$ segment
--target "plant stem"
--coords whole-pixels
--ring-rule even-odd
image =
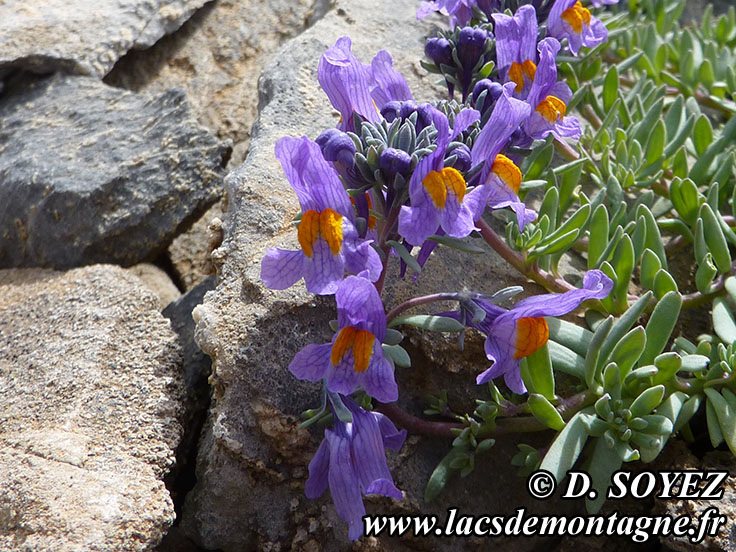
[[[509,247],[482,218],[475,222],[480,229],[481,235],[484,239],[501,257],[522,274],[552,292],[565,292],[576,288],[562,279],[557,278],[553,275],[537,267],[527,265],[523,258]]]
[[[463,430],[466,424],[451,422],[432,422],[415,416],[407,412],[395,403],[388,404],[377,403],[375,410],[387,416],[395,423],[413,433],[433,437],[454,438],[453,429]],[[515,433],[535,432],[549,429],[550,428],[532,416],[525,416],[516,418],[503,418],[495,420],[494,427],[481,431],[482,437],[505,435]],[[563,419],[568,420],[577,412],[594,401],[596,397],[591,391],[585,391],[564,399],[560,399],[557,409]]]
[[[570,145],[563,141],[555,139],[554,144],[557,151],[570,161],[575,161],[580,158],[580,154],[574,149]]]
[[[406,301],[393,308],[387,315],[387,324],[402,312],[411,308],[421,305],[439,301],[450,300],[457,300],[458,296],[457,293],[438,293],[425,296],[416,297]]]
[[[390,247],[386,244],[397,221],[400,211],[399,207],[393,206],[389,212],[383,227],[381,233],[378,243],[378,246],[384,255],[382,266],[382,270],[379,278],[374,285],[380,297],[381,296],[384,285],[388,264],[390,257]]]

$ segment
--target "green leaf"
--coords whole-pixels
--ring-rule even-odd
[[[530,355],[524,358],[528,369],[528,375],[533,391],[551,400],[555,399],[555,383],[553,369],[548,346],[546,344]]]
[[[691,397],[683,404],[674,426],[674,432],[679,431],[683,426],[689,422],[699,409],[703,397],[699,393]]]
[[[677,292],[678,290],[676,282],[670,273],[663,268],[658,271],[655,277],[654,286],[654,291],[657,298],[662,298],[668,293]]]
[[[590,235],[588,251],[588,270],[597,267],[603,253],[609,240],[609,224],[608,211],[605,205],[601,204],[595,208],[591,219],[590,230]]]
[[[546,237],[540,242],[540,246],[544,246],[552,243],[556,240],[559,240],[574,230],[579,232],[587,222],[591,208],[589,204],[581,207],[567,220],[558,228],[553,233]]]
[[[646,292],[643,296],[638,299],[616,322],[612,327],[609,334],[604,341],[600,349],[600,357],[597,359],[598,371],[606,364],[615,346],[634,325],[643,313],[652,297],[652,292]]]
[[[534,148],[533,152],[525,160],[523,166],[523,172],[525,180],[534,180],[542,176],[549,166],[554,154],[554,143],[550,140],[542,146]]]
[[[613,326],[613,317],[610,316],[597,327],[590,344],[590,349],[585,358],[585,380],[588,388],[595,389],[598,385],[600,378],[600,369],[605,359],[600,358]]]
[[[538,215],[540,223],[545,216],[549,222],[549,228],[553,230],[557,227],[557,215],[559,204],[559,194],[558,190],[555,186],[551,186],[546,192],[540,206]]]
[[[540,466],[540,469],[549,471],[555,478],[558,483],[562,481],[568,471],[573,467],[587,440],[588,436],[585,424],[581,421],[581,417],[585,410],[576,413],[559,434],[551,445]]]
[[[711,444],[715,448],[719,446],[724,440],[724,438],[713,403],[709,399],[706,402],[706,408],[707,426]],[[718,393],[714,391],[714,393]]]
[[[646,224],[646,237],[645,246],[653,251],[659,258],[663,268],[667,270],[667,261],[665,252],[658,226],[652,213],[646,205],[642,204],[638,206],[637,213],[637,217],[644,216]]]
[[[661,263],[656,255],[649,249],[645,249],[643,253],[640,268],[640,284],[646,289],[653,289],[654,285],[654,281],[656,274],[661,269]]]
[[[713,130],[709,118],[705,115],[700,114],[694,126],[692,137],[695,148],[698,155],[702,155],[713,140]]]
[[[621,312],[627,309],[628,301],[628,288],[630,283],[635,261],[634,247],[631,239],[628,235],[624,235],[617,248],[611,264],[616,274],[616,285],[614,286],[613,293],[617,306],[617,310]]]
[[[548,344],[553,369],[578,378],[582,381],[585,380],[585,365],[583,357],[577,354],[568,348],[554,341],[550,340]]]
[[[646,145],[645,166],[651,166],[657,161],[661,160],[665,147],[666,133],[664,122],[660,119],[652,130]]]
[[[699,215],[703,222],[704,235],[708,248],[712,255],[716,266],[720,273],[726,273],[730,271],[731,265],[731,258],[727,242],[723,233],[719,222],[709,205],[706,203],[701,206]]]
[[[669,129],[668,128],[667,137],[673,136],[665,148],[664,153],[664,158],[668,159],[680,151],[682,151],[683,156],[685,151],[680,149],[691,134],[691,132],[695,124],[696,117],[692,115],[685,119],[684,126],[683,124],[679,129],[676,134],[670,134]],[[685,173],[682,177],[687,176],[687,167]]]
[[[604,439],[598,438],[595,442],[595,447],[588,463],[587,471],[591,478],[592,487],[596,492],[596,499],[591,499],[587,496],[585,500],[586,505],[586,509],[589,514],[596,514],[600,509],[606,498],[607,490],[611,483],[612,474],[620,469],[622,462],[621,457],[608,447]]]
[[[558,318],[551,317],[546,319],[548,326],[550,339],[564,346],[582,356],[587,355],[593,337],[593,333],[585,328]]]
[[[722,434],[724,440],[733,454],[736,454],[736,409],[717,391],[712,388],[706,388],[704,391],[708,399],[708,404],[711,404],[717,418]],[[711,425],[710,420],[708,420],[709,431]]]
[[[640,448],[641,458],[642,462],[648,463],[654,460],[659,454],[674,431],[674,426],[684,405],[689,398],[687,394],[680,392],[673,393],[664,400],[657,410],[658,414],[667,418],[672,426],[668,427],[663,427],[662,430],[670,429],[664,433],[658,432],[661,436],[659,444],[654,447],[644,447]],[[651,425],[646,429],[649,432]]]
[[[736,342],[736,323],[730,308],[724,298],[718,297],[713,300],[712,317],[714,330],[716,334],[722,341],[728,345]]]
[[[618,68],[615,65],[610,67],[606,75],[604,82],[602,98],[603,100],[603,108],[606,113],[610,113],[618,96],[619,80]]]
[[[490,61],[485,63],[478,72],[479,79],[484,79],[488,77],[494,69],[495,65],[494,61]]]
[[[696,287],[699,292],[704,294],[708,292],[711,285],[718,272],[717,268],[712,261],[712,255],[708,252],[703,260],[699,264],[695,275]]]
[[[451,318],[443,316],[425,315],[408,315],[394,318],[389,324],[389,328],[401,325],[409,325],[432,331],[447,332],[459,332],[464,330],[465,328],[460,322]]]
[[[471,243],[465,239],[461,239],[448,236],[440,236],[434,235],[427,238],[428,241],[432,241],[467,253],[476,254],[481,254],[486,253],[486,250],[478,246]]]
[[[664,397],[665,389],[664,385],[658,385],[644,390],[633,402],[629,408],[631,412],[632,417],[640,417],[651,413],[662,401]]]
[[[659,370],[657,375],[653,379],[653,384],[667,383],[682,367],[682,358],[677,352],[666,352],[655,357],[654,364]]]
[[[405,349],[399,345],[388,345],[384,343],[382,347],[383,352],[391,358],[395,365],[402,367],[411,367],[411,360],[409,355]]]
[[[397,241],[393,240],[388,240],[386,243],[394,248],[401,258],[413,271],[417,273],[421,272],[421,268],[417,261],[409,252],[404,245]]]
[[[677,322],[682,304],[682,297],[676,292],[669,292],[657,303],[647,324],[646,331],[647,343],[644,351],[639,361],[639,365],[651,364],[656,356],[660,354],[666,345]]]
[[[424,502],[430,502],[437,498],[445,487],[453,473],[457,472],[457,469],[452,468],[452,464],[459,459],[465,457],[466,452],[453,448],[439,463],[431,475],[426,487],[424,497]]]
[[[400,331],[388,328],[386,331],[386,335],[383,341],[384,344],[389,345],[398,345],[403,339],[403,335]],[[333,331],[337,331],[335,328]]]
[[[623,379],[640,358],[644,350],[646,343],[646,332],[642,326],[637,326],[628,332],[616,345],[610,355],[610,359],[618,365]]]
[[[540,394],[531,393],[528,399],[528,403],[531,413],[540,421],[549,427],[558,431],[562,430],[565,426],[565,422],[555,407],[551,404],[547,398]]]

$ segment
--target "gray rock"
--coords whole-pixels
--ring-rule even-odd
[[[180,438],[181,383],[177,371],[181,358],[177,340],[168,322],[158,311],[156,297],[133,275],[117,267],[98,265],[64,273],[37,269],[0,271],[0,480],[0,549],[11,551],[145,551],[153,549],[174,520],[173,504],[162,480],[174,461],[174,450]]]
[[[128,268],[127,270],[138,277],[144,285],[150,289],[158,298],[158,306],[161,311],[170,304],[180,298],[182,294],[166,272],[157,266],[150,263],[142,263]]]
[[[236,166],[244,160],[251,127],[257,115],[257,78],[265,64],[282,43],[302,32],[325,8],[326,0],[271,0],[267,2],[251,2],[239,0],[219,0],[210,3],[200,10],[175,33],[162,39],[150,49],[132,51],[119,61],[105,79],[106,83],[136,91],[161,92],[171,87],[180,87],[185,89],[192,105],[192,111],[199,122],[219,137],[233,139],[236,153],[231,161]]]
[[[220,196],[222,174],[230,150],[229,143],[218,141],[192,119],[183,90],[173,89],[154,97],[123,91],[103,84],[91,77],[56,76],[35,82],[28,89],[9,91],[0,101],[0,267],[34,266],[64,268],[105,261],[128,266],[151,258],[167,247],[177,232],[190,223]]]
[[[20,68],[41,73],[62,71],[95,76],[100,78],[106,74],[117,60],[132,48],[144,48],[152,45],[165,34],[174,31],[208,0],[7,0],[0,4],[0,19],[3,31],[0,35],[0,75],[12,69]]]
[[[657,469],[664,470],[728,471],[731,475],[722,483],[723,495],[720,499],[655,500],[653,514],[664,515],[674,518],[686,515],[694,526],[707,509],[718,508],[718,514],[710,514],[711,518],[717,515],[724,516],[727,521],[715,535],[706,535],[703,542],[696,544],[690,541],[687,535],[683,536],[669,535],[661,538],[662,543],[672,550],[679,552],[698,552],[705,550],[716,552],[730,552],[736,549],[736,526],[733,522],[736,511],[736,486],[733,475],[736,471],[736,461],[730,451],[714,451],[707,453],[701,460],[693,455],[683,443],[675,442],[664,455],[664,460],[658,463]]]
[[[188,463],[193,460],[193,456],[210,400],[210,388],[207,381],[210,373],[211,359],[203,353],[194,340],[194,321],[192,317],[193,308],[202,303],[205,294],[215,288],[215,276],[210,276],[163,310],[162,314],[171,321],[172,329],[176,332],[182,352],[181,377],[184,384],[183,412],[182,421],[184,432],[177,453],[179,462],[176,468],[177,476],[189,467]]]
[[[698,24],[702,21],[702,16],[705,10],[705,8],[709,3],[712,7],[714,16],[717,16],[727,12],[729,8],[733,6],[732,0],[691,0],[687,2],[683,11],[682,20],[684,22],[692,22]]]
[[[407,77],[416,98],[440,98],[441,91],[418,65],[431,22],[415,20],[416,5],[383,0],[370,3],[340,0],[334,9],[310,29],[280,49],[260,78],[260,116],[253,128],[250,155],[226,180],[229,205],[224,225],[226,241],[213,254],[221,264],[218,286],[192,314],[197,322],[195,340],[213,359],[213,401],[200,445],[195,489],[187,496],[181,528],[206,549],[239,550],[336,550],[348,547],[346,526],[337,516],[328,495],[314,502],[303,497],[306,469],[322,435],[297,429],[299,412],[318,403],[319,386],[294,380],[286,368],[296,352],[309,342],[327,342],[332,334],[325,322],[335,317],[334,299],[313,297],[299,284],[283,292],[271,292],[259,281],[260,261],[268,246],[297,247],[296,233],[288,226],[300,207],[273,153],[275,141],[283,135],[316,137],[322,130],[335,125],[339,119],[316,81],[318,57],[342,34],[351,35],[356,55],[366,63],[380,47],[393,52],[397,68]],[[501,442],[487,456],[483,468],[465,480],[453,482],[439,501],[426,505],[421,498],[429,475],[449,447],[449,441],[411,437],[400,454],[388,457],[395,480],[406,496],[402,502],[370,498],[366,500],[369,512],[444,515],[449,505],[461,506],[465,513],[513,514],[519,506],[531,511],[570,511],[571,503],[531,501],[521,478],[516,478],[508,462],[516,450],[514,442]],[[410,370],[397,369],[402,405],[417,415],[421,413],[419,398],[444,386],[451,390],[451,401],[466,405],[486,391],[475,387],[473,375],[486,365],[479,340],[474,340],[460,353],[454,340],[443,341],[415,334],[411,339],[416,366]],[[411,295],[459,289],[492,292],[503,286],[520,283],[519,277],[494,254],[473,258],[442,248],[427,264],[416,285],[409,280],[392,285],[383,296],[390,307]],[[411,539],[374,542],[377,550],[400,550],[420,546],[435,550],[452,550],[479,545],[471,539]],[[514,550],[529,550],[541,544],[536,539],[501,539],[497,545]],[[398,269],[395,262],[388,280],[395,281]]]

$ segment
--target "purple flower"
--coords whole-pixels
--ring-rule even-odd
[[[371,66],[365,65],[358,60],[351,51],[351,39],[343,35],[321,57],[318,68],[318,80],[333,105],[341,114],[341,120],[338,126],[343,131],[354,131],[353,114],[356,113],[366,120],[375,123],[381,119],[380,110],[389,100],[410,100],[412,96],[405,79],[392,67],[392,58],[388,52],[381,51],[374,57]]]
[[[451,167],[444,167],[444,161],[447,148],[452,140],[479,118],[479,113],[472,109],[463,110],[455,118],[452,136],[450,135],[448,118],[435,108],[430,108],[434,125],[438,132],[436,149],[421,160],[412,173],[409,184],[410,206],[402,206],[398,222],[399,234],[412,244],[419,246],[440,227],[450,236],[460,238],[467,236],[474,230],[475,213],[481,210],[478,202],[485,197],[481,189],[467,193],[465,180],[459,171]]]
[[[395,486],[385,458],[385,448],[400,451],[406,436],[406,430],[398,431],[392,422],[382,414],[363,410],[351,398],[343,397],[343,402],[352,415],[353,421],[347,424],[336,419],[334,429],[325,431],[325,437],[309,465],[309,476],[306,482],[305,493],[311,500],[322,495],[328,486],[338,515],[348,523],[348,536],[353,542],[363,535],[363,517],[366,513],[361,494],[377,494],[391,497],[398,500],[402,499],[402,492]]]
[[[308,291],[318,294],[332,294],[336,292],[345,272],[359,273],[366,270],[372,281],[378,280],[382,269],[382,264],[379,256],[368,241],[359,239],[355,224],[355,214],[348,195],[331,165],[324,159],[318,145],[304,137],[300,138],[284,137],[277,142],[275,152],[291,185],[296,193],[303,213],[298,229],[298,239],[302,249],[294,252],[270,247],[261,264],[261,278],[270,289],[286,289],[303,277]]]
[[[323,132],[315,141],[320,147],[323,155],[326,160],[334,163],[342,163],[348,166],[352,166],[354,162],[355,146],[348,134],[335,128],[331,128]]]
[[[438,11],[444,15],[450,17],[450,26],[454,27],[457,25],[464,26],[468,24],[474,16],[473,12],[473,8],[480,10],[489,18],[493,12],[500,8],[500,4],[499,0],[437,0],[435,1],[423,1],[417,13],[417,19],[422,19],[434,12]]]
[[[618,4],[618,0],[590,0],[592,1],[592,5],[596,8],[600,8],[604,5],[613,5]]]
[[[583,277],[583,288],[573,290],[560,294],[548,294],[530,297],[521,301],[510,310],[499,307],[489,301],[475,300],[476,304],[486,312],[486,318],[478,324],[469,324],[487,335],[485,346],[486,357],[494,363],[491,367],[477,376],[477,384],[483,384],[502,375],[508,388],[515,393],[526,393],[526,388],[520,375],[520,359],[530,355],[547,343],[549,335],[549,331],[545,316],[561,316],[573,311],[584,301],[590,299],[602,299],[608,296],[613,286],[612,280],[599,270],[590,270]],[[458,312],[453,317],[458,318]]]
[[[462,97],[464,102],[469,94],[473,76],[473,70],[481,59],[484,53],[485,47],[485,42],[489,35],[489,33],[483,29],[471,27],[464,27],[459,32],[456,46],[458,58],[462,67],[462,72],[460,76],[460,82],[462,89]]]
[[[548,20],[548,35],[561,40],[567,37],[569,44],[569,50],[576,56],[581,46],[593,47],[605,41],[607,37],[607,30],[600,20],[591,15],[590,11],[582,6],[581,2],[574,0],[556,0],[551,10]]]
[[[557,71],[555,59],[560,47],[559,42],[553,38],[546,38],[539,43],[539,65],[536,71],[531,88],[527,97],[527,101],[532,109],[531,113],[524,124],[524,130],[531,139],[542,139],[550,133],[559,140],[566,136],[578,140],[581,135],[580,123],[576,117],[566,116],[566,106],[573,94],[567,84],[557,81]]]
[[[438,67],[442,64],[449,65],[453,62],[452,55],[452,45],[446,38],[436,37],[428,40],[425,46],[425,53]]]
[[[289,369],[296,378],[316,382],[324,379],[329,391],[344,394],[352,393],[358,386],[362,386],[367,393],[381,402],[392,402],[399,398],[391,361],[384,357],[382,345],[386,332],[386,319],[383,304],[374,286],[365,278],[366,272],[358,276],[350,276],[340,283],[335,294],[338,312],[338,330],[331,343],[322,345],[310,344],[299,352],[290,364]]]
[[[381,50],[375,56],[372,61],[371,68],[371,78],[372,80],[370,93],[379,111],[387,103],[391,101],[403,101],[414,100],[405,78],[393,67],[393,58],[387,51]]]
[[[489,119],[474,142],[472,152],[473,165],[485,163],[478,180],[476,190],[481,189],[483,194],[480,209],[475,215],[476,219],[480,217],[486,204],[492,209],[509,207],[516,213],[520,228],[523,229],[526,223],[536,218],[536,213],[526,208],[517,195],[522,181],[521,171],[512,160],[500,153],[509,139],[531,112],[528,104],[512,97],[514,83],[507,83],[497,101]]]
[[[513,17],[503,14],[494,14],[494,32],[496,36],[496,53],[499,72],[504,80],[512,80],[516,85],[515,91],[518,97],[525,97],[533,80],[536,71],[537,49],[537,36],[538,30],[536,12],[532,5],[524,5],[519,8]]]

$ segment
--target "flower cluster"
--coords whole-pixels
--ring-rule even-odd
[[[559,140],[580,138],[580,122],[565,112],[572,93],[557,77],[556,57],[563,41],[572,53],[605,40],[606,30],[578,1],[560,0],[521,6],[513,16],[502,14],[503,0],[425,1],[418,14],[420,18],[435,10],[450,16],[452,25],[463,25],[452,40],[439,38],[428,41],[426,52],[439,65],[458,59],[463,68],[457,83],[465,104],[453,100],[418,103],[387,51],[379,51],[368,66],[354,56],[349,37],[341,37],[319,60],[318,81],[341,118],[315,139],[284,137],[277,142],[275,152],[298,199],[301,211],[296,234],[300,250],[269,249],[262,261],[261,276],[267,287],[281,291],[303,279],[308,292],[335,296],[338,318],[331,343],[307,345],[291,362],[288,370],[299,379],[322,383],[327,401],[317,416],[334,420],[309,467],[306,496],[319,497],[328,486],[338,514],[348,523],[350,540],[361,536],[364,510],[361,494],[380,494],[400,499],[385,459],[385,447],[398,451],[405,437],[388,418],[357,404],[366,396],[386,404],[396,401],[399,393],[388,335],[386,311],[381,296],[388,262],[392,259],[422,267],[442,236],[460,240],[479,230],[486,212],[510,208],[521,230],[538,216],[519,197],[523,177],[516,151],[550,135]],[[479,385],[502,375],[510,391],[525,393],[518,362],[545,344],[549,336],[545,316],[558,316],[576,309],[584,300],[606,298],[613,284],[601,271],[587,272],[579,290],[527,298],[508,311],[477,295],[472,309],[483,316],[468,316],[467,306],[445,316],[486,333],[486,355],[494,364],[476,377]],[[536,6],[547,14],[547,36],[539,40]],[[491,55],[496,68],[492,78],[478,78]],[[483,15],[486,27],[467,26]],[[416,247],[420,255],[409,258]]]

